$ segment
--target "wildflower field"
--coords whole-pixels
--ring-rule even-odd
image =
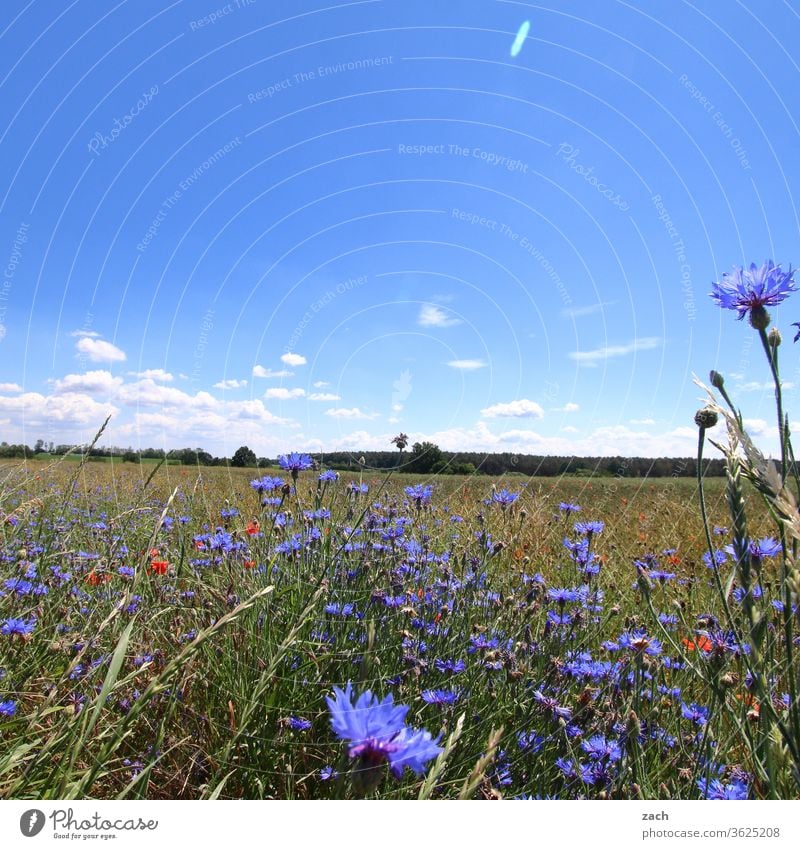
[[[724,626],[690,480],[492,480],[485,478],[340,477],[309,472],[255,477],[243,470],[160,469],[150,481],[129,467],[30,464],[4,468],[0,669],[0,791],[4,797],[172,797],[325,798],[376,793],[390,797],[694,797],[764,793],[747,755],[764,722],[743,651]],[[392,763],[396,726],[427,733],[397,755],[394,774],[383,775],[380,745],[362,764],[350,750],[361,714]],[[722,480],[712,480],[707,496],[722,572],[731,561]],[[766,545],[762,582],[770,629],[780,632],[777,559]],[[342,717],[325,699],[350,682],[355,694],[374,693],[373,709]],[[774,778],[779,796],[796,793],[786,763]],[[732,614],[743,620],[742,593],[733,586]],[[784,711],[779,680],[770,683],[775,710]],[[767,520],[755,502],[753,530]],[[392,696],[399,713],[376,703]]]
[[[780,466],[767,460],[749,439],[719,372],[709,378],[727,406],[710,401],[695,417],[701,461],[710,428],[725,421],[726,478],[692,481],[613,478],[418,477],[362,471],[351,476],[320,468],[305,454],[282,455],[279,468],[255,471],[62,463],[5,465],[0,474],[0,796],[7,798],[609,798],[718,799],[797,798],[800,784],[800,714],[797,701],[798,479],[782,405],[776,336],[766,311],[794,290],[791,276],[771,264],[726,278],[713,292],[720,306],[737,310],[758,334],[775,381],[781,452]]]

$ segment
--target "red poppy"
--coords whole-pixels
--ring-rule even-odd
[[[682,639],[682,644],[686,647],[688,651],[693,651],[697,649],[707,652],[711,651],[712,647],[712,642],[705,636],[701,635],[697,637],[696,643],[686,638]]]
[[[153,560],[151,563],[151,569],[154,574],[165,575],[170,564],[166,561]]]
[[[258,521],[251,521],[247,526],[245,530],[248,535],[257,535],[260,531],[260,527]]]
[[[93,586],[96,586],[102,583],[108,583],[111,579],[111,575],[103,573],[98,575],[95,570],[93,570],[86,575],[86,582]]]
[[[256,564],[254,560],[249,560],[245,559],[243,564],[245,569],[250,569],[254,568]]]

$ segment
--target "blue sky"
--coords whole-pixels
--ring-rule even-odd
[[[83,442],[111,412],[106,442],[121,445],[200,446],[222,455],[245,443],[264,456],[291,450],[384,449],[399,430],[450,449],[569,454],[689,455],[696,449],[693,415],[702,396],[691,377],[721,371],[760,443],[774,451],[773,404],[767,368],[753,331],[709,300],[710,283],[735,264],[796,261],[800,190],[798,67],[790,48],[800,35],[800,9],[788,3],[511,2],[220,2],[6,0],[0,34],[0,436],[10,441]],[[789,410],[800,366],[788,323],[799,318],[791,299],[772,313],[786,340],[781,350]],[[524,20],[531,27],[516,57],[510,49]]]

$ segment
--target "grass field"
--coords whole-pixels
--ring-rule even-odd
[[[780,559],[774,552],[757,559],[758,580],[744,593],[736,563],[724,479],[710,479],[705,490],[713,545],[725,562],[711,570],[695,481],[686,479],[421,477],[372,474],[321,481],[317,472],[276,472],[252,485],[254,470],[33,462],[0,466],[0,796],[8,798],[334,798],[378,795],[384,798],[796,798],[797,768],[775,728],[794,721],[786,707],[790,676],[781,611]],[[761,497],[750,491],[745,498],[749,537],[756,542],[775,532]],[[766,619],[756,634],[750,616],[754,597]],[[341,691],[350,681],[354,698],[369,689],[356,710]],[[377,703],[391,695],[405,713]],[[771,672],[762,682],[754,658]]]

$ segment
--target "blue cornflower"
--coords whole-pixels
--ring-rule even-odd
[[[338,777],[338,773],[332,766],[328,765],[319,770],[319,776],[320,780],[324,781],[328,781],[334,779]]]
[[[531,731],[526,732],[524,731],[517,734],[517,743],[520,750],[527,753],[535,754],[541,751],[546,741],[546,738]]]
[[[728,527],[722,526],[713,526],[713,534],[722,536],[726,535],[729,531]]]
[[[568,721],[572,718],[572,711],[569,707],[559,705],[557,699],[544,695],[540,690],[534,690],[533,697],[537,703],[552,714],[553,718],[557,719],[561,718]]]
[[[702,559],[705,566],[710,569],[714,569],[724,564],[727,560],[727,555],[722,551],[716,550],[713,554],[713,563],[712,561],[710,552],[706,551],[702,556]]]
[[[14,715],[16,713],[17,705],[15,701],[11,700],[7,700],[3,701],[0,701],[0,716],[5,716],[9,717]]]
[[[291,472],[294,478],[297,474],[297,472],[307,470],[312,468],[314,464],[313,460],[309,455],[293,452],[286,455],[281,455],[278,459],[278,464],[283,470]]]
[[[17,634],[21,636],[27,635],[32,633],[36,626],[36,620],[33,618],[27,620],[15,618],[9,618],[4,620],[0,628],[0,634],[7,635],[12,635]]]
[[[581,741],[580,746],[587,753],[591,759],[596,760],[606,759],[610,761],[617,761],[621,759],[622,753],[619,743],[617,741],[607,739],[603,734],[599,734],[593,736],[586,740]]]
[[[681,712],[683,717],[690,720],[700,726],[707,724],[709,713],[708,708],[694,703],[688,704],[681,702]]]
[[[769,537],[757,541],[751,541],[749,547],[750,554],[751,558],[760,560],[766,557],[771,557],[780,554],[782,550],[781,544],[773,538]]]
[[[580,596],[579,592],[575,589],[557,588],[550,588],[547,592],[549,597],[553,600],[562,605],[569,602],[575,602],[579,600]]]
[[[649,636],[644,629],[636,629],[632,631],[624,633],[618,638],[618,643],[621,648],[625,648],[637,653],[641,653],[649,655],[657,655],[661,653],[662,645],[660,641],[656,638]]]
[[[453,705],[459,698],[460,694],[456,691],[451,691],[440,689],[428,689],[421,692],[421,697],[427,704],[448,705]]]
[[[763,590],[758,584],[750,588],[749,593],[742,587],[738,587],[734,589],[732,594],[735,600],[740,603],[749,595],[751,599],[757,600],[763,596]]]
[[[733,780],[727,784],[723,784],[720,780],[716,779],[706,780],[703,776],[697,780],[697,785],[704,799],[713,800],[747,800],[748,796],[748,788],[746,783],[741,780]]]
[[[3,583],[6,589],[18,595],[27,595],[33,591],[33,586],[32,582],[21,578],[12,578],[7,580]]]
[[[406,495],[416,501],[417,506],[421,506],[421,504],[429,502],[433,493],[433,486],[431,485],[416,484],[412,486],[407,486],[404,491]]]
[[[400,779],[406,766],[419,776],[425,772],[425,763],[439,755],[443,751],[428,731],[410,729],[403,723],[409,706],[395,705],[391,694],[381,701],[368,690],[364,691],[353,704],[352,683],[348,682],[344,691],[334,686],[334,698],[326,697],[331,716],[332,729],[340,739],[349,741],[350,745],[348,752],[349,758],[359,758],[366,767],[375,767],[388,760],[393,776]]]
[[[444,672],[448,672],[452,674],[457,674],[465,670],[466,666],[465,662],[460,659],[456,660],[448,659],[436,659],[434,662],[434,666],[437,671]]]
[[[505,509],[519,498],[520,494],[519,492],[513,493],[504,488],[493,492],[491,498],[492,502],[500,504],[501,509]]]
[[[547,611],[547,620],[550,625],[559,626],[569,625],[572,621],[572,616],[568,613],[557,613],[554,611]]]
[[[598,534],[602,532],[604,528],[604,522],[600,521],[591,521],[576,523],[574,527],[576,533],[589,535]]]
[[[363,483],[357,484],[353,481],[350,481],[347,487],[348,491],[352,494],[367,494],[369,489],[368,485]]]
[[[580,505],[575,504],[566,502],[559,502],[559,510],[569,515],[569,514],[582,511]]]
[[[287,723],[292,730],[303,731],[311,729],[312,723],[310,720],[300,717],[290,716]]]
[[[264,476],[260,479],[251,481],[250,486],[258,492],[270,492],[283,487],[284,483],[283,478],[277,477]]]
[[[651,569],[648,574],[649,578],[660,581],[661,583],[665,583],[676,578],[676,574],[659,569]]]
[[[722,281],[712,284],[711,298],[722,308],[737,310],[740,321],[750,312],[779,304],[792,292],[796,290],[793,279],[794,272],[791,268],[785,272],[769,259],[760,269],[753,262],[747,271],[740,267],[734,267],[732,274],[724,273]]]
[[[327,469],[319,475],[319,481],[324,482],[335,482],[339,477],[338,473],[332,469]]]

